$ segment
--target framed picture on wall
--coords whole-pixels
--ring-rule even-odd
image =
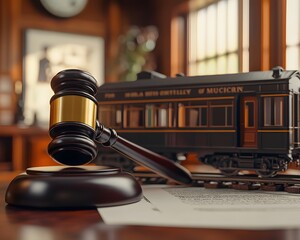
[[[29,125],[36,124],[42,127],[48,127],[50,111],[50,107],[49,103],[50,99],[54,94],[50,86],[50,82],[53,76],[63,69],[78,69],[86,71],[92,74],[96,79],[100,86],[104,81],[104,41],[102,37],[70,33],[49,31],[34,29],[27,29],[25,32],[24,61],[23,65],[24,77],[23,82],[24,118],[24,124]]]

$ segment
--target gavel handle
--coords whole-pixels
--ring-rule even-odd
[[[183,184],[191,184],[192,180],[190,172],[182,166],[169,159],[140,146],[129,141],[119,136],[114,129],[110,129],[105,127],[99,123],[95,140],[102,144],[104,146],[110,147],[126,157],[143,166],[147,167],[154,172],[161,176],[172,180],[178,183]]]

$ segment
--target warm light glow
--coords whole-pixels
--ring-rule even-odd
[[[300,1],[298,0],[287,0],[287,20],[286,18],[287,25],[286,32],[287,36],[286,40],[286,44],[290,46],[291,45],[295,45],[299,44],[300,39],[299,30],[300,32],[299,26],[300,18],[299,14],[300,14],[299,8],[300,10]]]
[[[222,56],[218,58],[217,61],[217,73],[221,73],[219,74],[226,72],[227,72],[227,61],[226,56]]]
[[[296,70],[300,68],[299,63],[299,46],[288,46],[286,52],[286,68],[288,69],[292,69]]]
[[[217,21],[217,52],[220,54],[224,54],[226,51],[226,47],[227,39],[226,35],[227,35],[226,27],[227,25],[226,10],[227,8],[226,3],[225,1],[221,1],[218,3],[217,16],[218,16]],[[223,70],[225,70],[224,68]],[[219,72],[219,69],[218,70]]]
[[[195,45],[198,45],[197,58],[200,59],[204,59],[206,56],[206,38],[204,37],[207,33],[206,13],[206,11],[202,10],[201,10],[198,13],[197,29],[194,29],[195,33],[197,33],[197,44]]]
[[[300,61],[299,57],[300,53],[300,0],[287,0],[287,4],[286,25],[286,47],[287,45],[286,52],[286,68],[289,69],[295,69],[295,70],[300,68]]]
[[[207,41],[207,57],[211,57],[215,55],[216,53],[216,31],[217,33],[216,25],[216,21],[217,17],[216,12],[216,4],[213,4],[207,8],[207,20],[206,24],[207,28],[207,37],[206,35]]]
[[[197,34],[196,36],[197,30],[196,32],[197,26],[193,23],[197,23],[197,21],[195,19],[197,18],[197,14],[196,13],[192,13],[189,18],[189,23],[188,25],[189,29],[188,34],[189,32],[188,40],[189,38],[189,47],[194,46],[199,46],[196,50],[189,49],[189,59],[192,59],[190,60],[195,61],[197,57],[195,57],[199,54],[200,45],[201,47],[200,40],[198,43],[197,38]],[[199,44],[196,44],[197,43]]]
[[[188,70],[188,75],[205,75],[214,74],[235,73],[241,71],[247,71],[249,67],[249,4],[248,0],[222,0],[220,1],[213,1],[209,4],[191,12],[188,21],[188,39],[189,47]],[[238,13],[239,9],[242,9],[242,13]],[[243,4],[240,8],[239,4]]]
[[[238,1],[236,0],[229,0],[227,8],[228,10],[227,17],[228,15],[227,32],[227,40],[228,38],[227,45],[227,51],[229,52],[236,51],[238,48]]]

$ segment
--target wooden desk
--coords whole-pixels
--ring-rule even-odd
[[[159,227],[127,226],[112,226],[104,224],[96,209],[86,210],[49,211],[22,209],[6,205],[4,198],[6,189],[9,182],[17,173],[0,173],[0,193],[1,197],[0,202],[0,239],[7,240],[14,240],[18,239],[23,240],[42,239],[65,240],[69,239],[76,240],[94,240],[98,239],[105,240],[105,239],[112,240],[124,239],[133,240],[137,239],[142,240],[153,240],[158,239],[169,240],[186,240],[190,239],[213,240],[242,239],[257,240],[262,239],[273,240],[282,239],[293,240],[299,239],[300,235],[300,229],[287,230],[265,231],[233,230],[209,229],[203,229],[199,228],[195,229],[183,228]]]
[[[0,126],[0,171],[6,170],[21,171],[31,166],[41,166],[50,165],[54,162],[51,158],[47,153],[47,147],[51,139],[46,129],[35,127],[21,126],[14,125],[10,126]]]

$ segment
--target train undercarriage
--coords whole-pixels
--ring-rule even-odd
[[[291,154],[283,153],[273,153],[273,154],[257,152],[252,153],[247,151],[245,152],[216,152],[210,151],[205,153],[199,154],[199,161],[220,170],[221,173],[227,176],[238,176],[240,171],[249,171],[254,172],[261,178],[273,177],[279,172],[286,171],[291,162],[300,163],[300,149],[294,149]],[[121,168],[126,171],[133,172],[136,166],[134,162],[126,158],[122,157],[117,153],[112,153],[109,151],[103,151],[96,160],[96,164],[104,165],[108,165]],[[162,155],[177,162],[182,162],[184,155],[168,149],[168,151],[164,151]]]
[[[223,153],[219,152],[221,153],[208,154],[202,157],[200,157],[200,161],[204,163],[212,166],[220,170],[224,175],[231,176],[237,175],[241,170],[246,170],[255,171],[259,177],[271,177],[276,175],[278,171],[283,171],[287,170],[288,166],[292,159],[286,155],[276,155],[254,154]]]

